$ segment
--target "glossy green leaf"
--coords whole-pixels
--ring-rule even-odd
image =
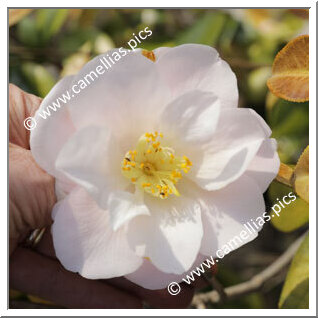
[[[287,275],[285,283],[280,297],[279,304],[279,308],[286,309],[309,309],[309,236],[308,233],[297,252],[293,260]]]
[[[42,97],[46,96],[47,94],[51,89],[54,85],[56,81],[54,78],[47,69],[43,66],[38,64],[27,62],[22,65],[22,71],[24,75],[29,82],[36,91],[39,96]]]
[[[34,46],[38,45],[39,41],[39,38],[35,20],[31,17],[28,16],[23,19],[17,24],[17,32],[18,38],[21,42],[27,46]]]
[[[212,12],[210,11],[205,14],[197,23],[190,28],[177,39],[177,44],[192,43],[197,43],[215,46],[221,34],[224,25],[226,21],[227,17],[223,12],[217,11]]]
[[[271,224],[277,229],[283,232],[291,232],[308,223],[309,219],[309,205],[304,201],[298,197],[293,202],[291,197],[295,193],[292,189],[287,186],[280,184],[276,182],[273,182],[270,187],[268,193],[271,201],[272,207],[276,210],[277,214],[272,210],[271,215]],[[285,201],[290,203],[288,205],[284,203],[283,199],[286,195]],[[288,194],[292,192],[293,193],[288,198]]]
[[[37,28],[41,37],[41,39],[44,43],[46,42],[54,35],[59,31],[63,24],[66,20],[68,13],[68,9],[41,9],[37,11],[36,22]]]
[[[309,141],[308,137],[309,129],[309,106],[308,102],[302,103],[296,103],[283,100],[276,97],[269,93],[267,97],[266,106],[267,116],[267,120],[272,130],[272,137],[278,140],[278,151],[281,161],[287,164],[296,164],[297,161],[301,154],[303,149],[308,145]]]

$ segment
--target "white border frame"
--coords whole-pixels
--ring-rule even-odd
[[[240,8],[263,7],[277,8],[282,7],[311,7],[309,22],[310,44],[310,108],[309,125],[310,147],[310,287],[309,297],[310,303],[310,309],[304,310],[254,309],[198,309],[194,310],[184,309],[101,309],[7,309],[8,299],[7,281],[8,263],[3,260],[8,256],[7,237],[7,223],[6,212],[8,204],[6,194],[8,190],[7,183],[2,177],[1,188],[2,202],[7,202],[2,211],[1,234],[0,243],[2,259],[1,266],[0,305],[0,315],[13,316],[102,316],[110,315],[117,316],[123,315],[136,316],[158,316],[162,315],[185,316],[234,316],[309,316],[316,315],[316,165],[316,47],[316,1],[294,1],[270,0],[257,2],[244,0],[239,2],[223,0],[221,5],[216,7],[235,7],[239,4]],[[31,0],[27,2],[20,0],[8,1],[1,7],[1,39],[7,38],[8,27],[7,20],[7,7],[29,7],[86,7],[87,3],[65,0],[55,0],[53,5],[46,5],[47,1]],[[7,136],[6,140],[2,137],[0,147],[3,153],[1,158],[3,170],[7,168],[8,157],[4,155],[4,151],[7,147],[8,134],[7,127],[7,109],[3,103],[0,112],[3,122],[1,126],[1,136]],[[180,2],[169,0],[163,0],[158,2],[134,1],[135,7],[155,7],[159,8],[172,7],[177,8]],[[95,0],[89,0],[90,7],[100,7],[106,5],[116,8],[131,7],[131,2],[127,1],[115,2],[103,2]],[[1,96],[7,96],[8,79],[7,72],[3,70],[1,80]],[[193,3],[189,3],[186,7],[190,7],[194,4],[198,7],[208,7],[217,3],[209,1],[198,0]],[[8,41],[6,41],[5,50],[1,51],[1,62],[7,61],[8,70]],[[2,175],[8,174],[3,171]]]

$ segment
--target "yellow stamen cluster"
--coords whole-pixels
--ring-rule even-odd
[[[122,162],[122,172],[124,176],[130,179],[132,183],[136,184],[139,188],[152,195],[163,199],[172,194],[179,196],[179,192],[174,185],[182,178],[182,172],[188,173],[193,163],[185,156],[181,157],[176,156],[173,149],[164,145],[162,133],[154,132],[156,133],[146,133],[140,137],[136,149],[132,151],[131,150],[127,152]]]

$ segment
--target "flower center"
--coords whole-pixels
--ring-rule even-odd
[[[180,195],[175,185],[182,177],[182,172],[188,173],[192,164],[190,160],[186,156],[180,157],[176,156],[174,150],[164,144],[163,135],[156,132],[154,133],[144,133],[139,139],[137,145],[136,150],[131,150],[127,152],[122,162],[122,172],[124,176],[141,189],[154,196],[164,199],[168,197],[171,194],[178,196]]]

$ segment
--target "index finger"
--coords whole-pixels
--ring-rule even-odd
[[[41,103],[42,99],[34,95],[25,92],[13,84],[9,84],[9,142],[10,142],[26,149],[30,149],[30,131],[25,128],[23,123],[25,119],[29,117],[33,117],[36,111],[39,107]]]

